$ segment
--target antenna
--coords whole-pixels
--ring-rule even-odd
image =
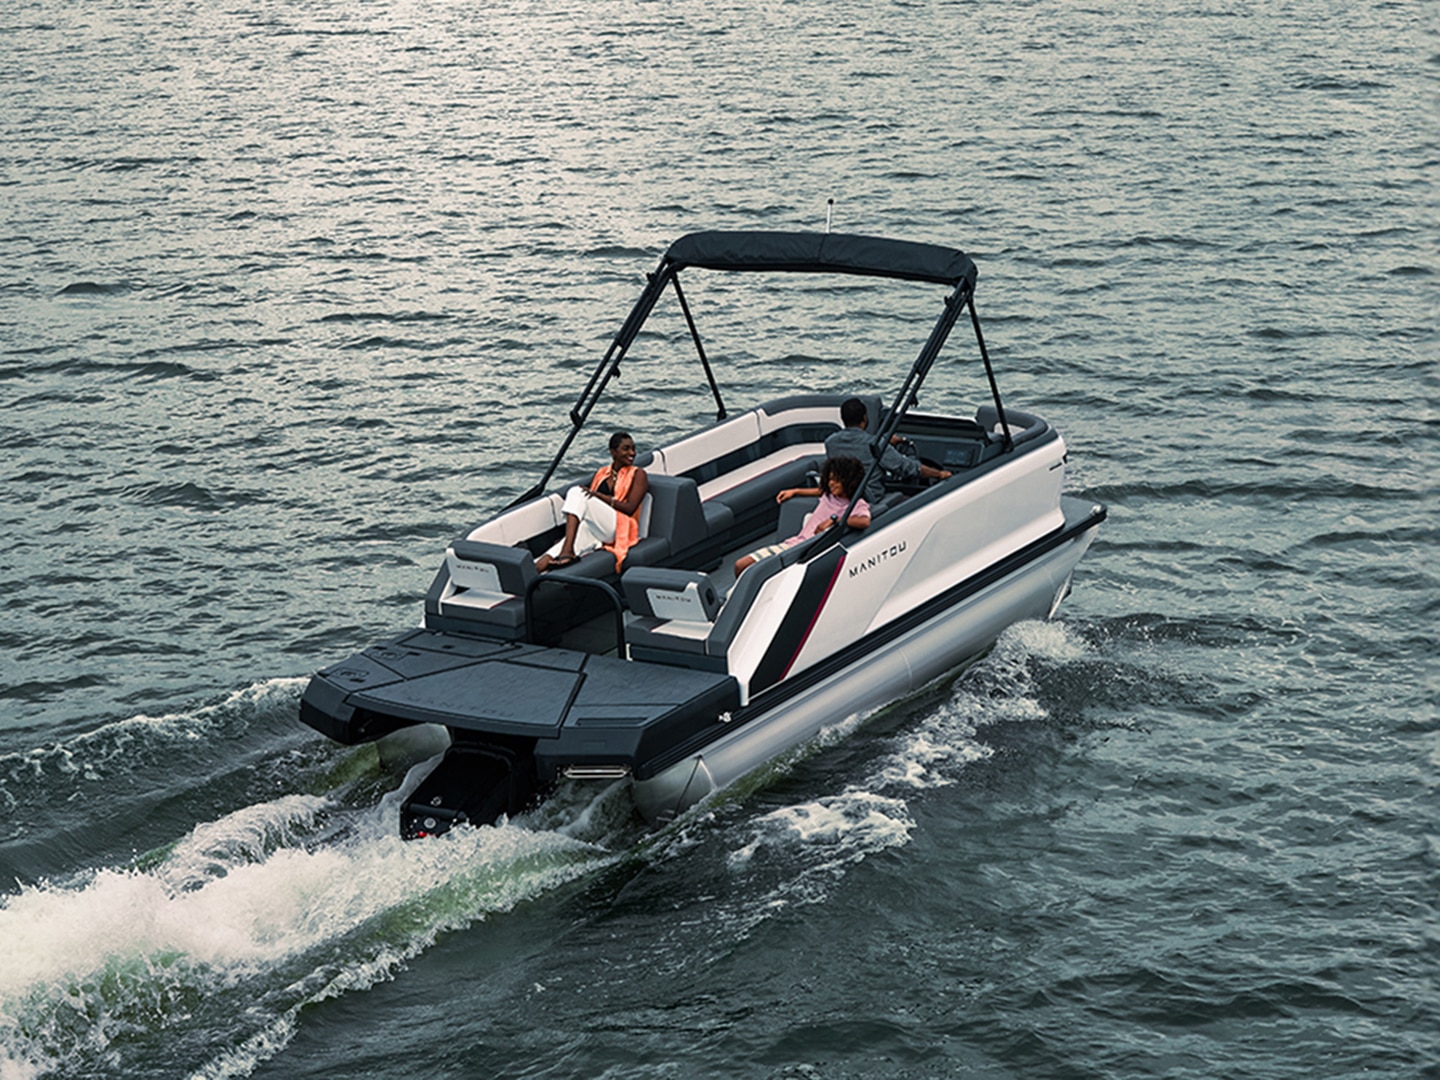
[[[832,218],[835,200],[832,197],[827,200],[827,211],[826,226],[825,231],[827,235],[831,232]]]

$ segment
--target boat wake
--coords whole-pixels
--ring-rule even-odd
[[[154,787],[155,773],[171,774],[208,758],[237,758],[235,741],[293,730],[294,703],[307,681],[299,678],[269,679],[234,692],[222,700],[187,711],[127,717],[29,750],[0,753],[0,810],[4,810],[0,841],[12,840],[32,830],[40,819],[54,820],[54,805],[82,801],[95,794],[111,802],[129,786]]]
[[[5,963],[0,966],[0,1079],[9,1080],[60,1074],[173,1072],[178,1061],[200,1077],[244,1076],[290,1042],[300,1010],[315,1002],[384,981],[443,934],[494,915],[604,865],[613,858],[606,850],[574,833],[511,825],[461,831],[424,843],[404,843],[394,827],[399,802],[415,788],[429,763],[414,766],[398,788],[367,809],[350,807],[338,793],[288,794],[234,810],[125,867],[103,868],[25,886],[0,899],[0,940],[5,941]]]
[[[748,822],[744,842],[730,853],[729,864],[734,874],[765,881],[759,901],[750,889],[740,890],[751,897],[732,913],[742,935],[780,912],[802,905],[823,903],[850,868],[877,853],[909,843],[913,830],[912,801],[931,790],[956,783],[969,765],[990,758],[995,751],[984,739],[984,728],[1001,723],[1032,723],[1045,720],[1048,714],[1037,698],[1031,669],[1034,659],[1063,663],[1081,659],[1087,646],[1061,623],[1019,622],[1005,631],[987,656],[966,670],[924,714],[904,724],[861,778],[839,792],[777,808]],[[880,721],[881,717],[853,718],[827,733],[812,750],[840,744],[855,726]]]
[[[581,787],[546,803],[526,818],[484,829],[466,828],[418,843],[402,841],[395,826],[399,805],[417,786],[434,759],[412,764],[399,784],[376,763],[373,746],[340,750],[310,739],[323,758],[285,776],[284,794],[238,806],[127,863],[24,884],[0,899],[0,935],[7,957],[0,969],[0,1080],[106,1072],[171,1074],[178,1064],[200,1078],[242,1077],[289,1045],[306,1006],[388,980],[440,938],[628,858],[665,862],[708,848],[729,884],[706,912],[723,948],[782,912],[825,901],[848,871],[874,854],[910,843],[917,798],[959,780],[967,767],[992,755],[984,729],[998,720],[1026,723],[1045,718],[1029,673],[1034,658],[1064,662],[1083,654],[1084,646],[1060,624],[1021,623],[1007,631],[987,656],[933,696],[837,724],[812,743],[690,812],[659,835],[638,830],[623,783],[600,791]],[[66,775],[79,791],[95,765],[112,777],[138,759],[163,758],[196,731],[243,727],[233,703],[195,717],[136,721],[4,762],[10,790]],[[834,755],[857,754],[858,779],[841,790],[756,813],[755,802],[784,798],[788,777]],[[242,713],[291,714],[300,681],[245,691]],[[872,732],[867,749],[857,749],[856,728]]]

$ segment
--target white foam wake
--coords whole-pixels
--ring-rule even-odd
[[[837,793],[774,810],[747,823],[747,840],[730,854],[730,867],[736,874],[757,874],[783,863],[788,868],[771,887],[764,899],[737,915],[748,927],[789,906],[822,902],[848,869],[874,853],[907,844],[915,826],[908,801],[920,793],[957,782],[967,766],[993,756],[993,749],[983,741],[983,728],[998,722],[1036,722],[1048,715],[1036,698],[1029,662],[1036,657],[1065,663],[1084,656],[1085,644],[1058,623],[1024,622],[1008,628],[988,655],[956,681],[948,697],[897,735],[889,749],[863,779]],[[834,730],[847,732],[856,724],[853,718]],[[818,743],[823,746],[837,741],[829,732]]]
[[[587,872],[610,858],[604,851],[573,837],[514,826],[462,830],[425,842],[403,842],[395,827],[399,791],[357,817],[342,837],[311,843],[337,808],[324,798],[291,794],[198,826],[157,865],[146,869],[100,869],[66,884],[40,883],[0,901],[0,1080],[59,1072],[123,1070],[122,1040],[179,1035],[202,1056],[187,1067],[211,1077],[244,1075],[289,1042],[299,1009],[308,1003],[384,980],[446,930],[460,928]]]
[[[188,711],[153,716],[142,714],[107,723],[92,730],[28,750],[0,754],[0,808],[16,808],[24,792],[43,784],[50,799],[56,795],[53,785],[60,782],[72,787],[80,783],[102,781],[110,773],[133,770],[180,745],[199,743],[210,739],[232,727],[248,725],[253,717],[277,709],[290,714],[307,681],[302,678],[268,679],[233,692],[220,701]]]

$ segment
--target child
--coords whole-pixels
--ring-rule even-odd
[[[736,577],[760,559],[800,543],[835,525],[846,509],[864,477],[864,467],[857,458],[846,456],[828,457],[822,469],[820,488],[799,488],[782,490],[776,497],[778,504],[797,496],[820,496],[819,506],[807,515],[799,533],[779,543],[764,547],[741,557],[735,564],[734,570]],[[845,521],[852,528],[864,529],[870,524],[870,507],[864,499],[859,499]]]

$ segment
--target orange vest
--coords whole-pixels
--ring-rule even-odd
[[[621,568],[621,564],[629,547],[638,540],[638,518],[639,506],[634,516],[616,512],[616,534],[613,543],[601,545],[615,556],[617,573]],[[637,470],[635,466],[626,466],[619,471],[612,496],[615,501],[623,501],[628,493]],[[592,492],[599,489],[603,479],[610,471],[610,466],[602,466],[595,475],[590,486]]]

